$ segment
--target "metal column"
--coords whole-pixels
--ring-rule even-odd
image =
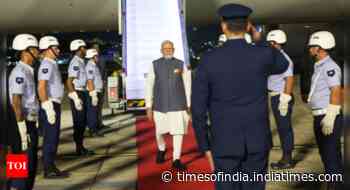
[[[6,60],[7,42],[6,35],[2,34],[0,34],[0,124],[1,122],[0,129],[0,189],[5,189],[6,179],[4,167],[5,165],[5,158],[7,151],[7,131],[9,124],[8,125],[7,112],[8,112],[7,107],[7,101],[8,103],[7,96],[7,65]]]

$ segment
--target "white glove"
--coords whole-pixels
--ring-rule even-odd
[[[329,104],[329,106],[327,108],[327,112],[325,116],[321,122],[322,128],[322,133],[327,136],[333,133],[334,125],[336,117],[340,112],[341,106],[339,105],[335,105]]]
[[[22,152],[23,151],[27,150],[28,146],[28,140],[29,140],[31,139],[27,137],[27,127],[25,121],[21,121],[23,122],[18,122],[17,124],[19,131],[21,139],[22,148]]]
[[[278,108],[280,112],[281,116],[286,116],[288,112],[289,102],[291,101],[292,97],[290,95],[283,93],[281,93],[279,99],[279,103]]]
[[[41,105],[44,110],[45,110],[47,117],[48,121],[51,125],[55,124],[56,120],[56,114],[54,110],[52,101],[48,100],[48,101],[43,102]]]
[[[90,95],[92,100],[92,104],[93,106],[97,106],[98,104],[98,98],[97,93],[94,89],[93,91],[89,92],[89,96]]]
[[[68,97],[74,102],[75,108],[79,111],[80,111],[84,108],[82,106],[83,104],[81,100],[78,96],[76,92],[72,92],[68,94]]]

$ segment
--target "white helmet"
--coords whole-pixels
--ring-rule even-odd
[[[50,48],[52,46],[59,46],[59,43],[56,37],[50,36],[45,36],[41,38],[39,42],[39,46],[40,50],[44,50]]]
[[[96,49],[88,49],[86,53],[86,54],[85,58],[90,59],[97,55],[98,55],[98,53]]]
[[[312,34],[309,40],[308,46],[319,46],[324,49],[326,50],[334,48],[336,44],[335,39],[332,33],[331,33],[327,31],[320,31]]]
[[[34,36],[30,34],[18,34],[14,39],[12,45],[12,47],[14,50],[21,51],[25,50],[30,47],[38,47],[38,42],[35,36]]]
[[[251,44],[253,42],[252,39],[251,35],[249,33],[245,33],[244,36],[245,39],[247,43]]]
[[[219,41],[218,39],[219,43],[223,43],[227,41],[227,38],[225,34],[221,34],[219,37]]]
[[[278,44],[283,44],[287,42],[287,36],[285,32],[281,30],[274,30],[270,31],[267,35],[267,41],[273,41],[277,43]]]
[[[71,51],[75,51],[79,49],[80,47],[85,46],[85,47],[87,46],[85,42],[84,41],[80,39],[75,39],[77,40],[73,40],[70,44],[70,49]]]

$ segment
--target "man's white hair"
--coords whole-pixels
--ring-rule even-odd
[[[162,49],[165,44],[171,44],[174,48],[174,43],[172,41],[168,40],[164,40],[161,44],[161,47]]]

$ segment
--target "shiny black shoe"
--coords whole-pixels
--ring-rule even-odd
[[[159,151],[157,152],[156,163],[159,164],[166,162],[165,161],[166,150],[162,151]]]
[[[112,128],[106,125],[103,124],[99,126],[98,129],[99,130],[105,129],[109,129]]]
[[[49,179],[60,179],[67,178],[69,177],[69,173],[64,171],[60,171],[56,166],[52,166],[50,167],[45,170],[44,171],[44,178]]]
[[[95,133],[96,137],[104,137],[104,133],[99,130],[98,129]]]
[[[88,156],[95,155],[95,152],[91,150],[89,150],[83,147],[79,148],[77,148],[76,151],[77,156]]]
[[[95,130],[97,131],[90,130],[89,133],[89,137],[104,137],[104,134],[99,130]]]
[[[174,162],[173,160],[172,168],[179,170],[186,170],[187,168],[185,164],[181,163],[182,162],[178,159],[177,158]]]
[[[275,163],[271,163],[271,167],[273,170],[277,170],[290,169],[294,167],[294,163],[293,165],[292,161],[287,161],[281,160]]]

